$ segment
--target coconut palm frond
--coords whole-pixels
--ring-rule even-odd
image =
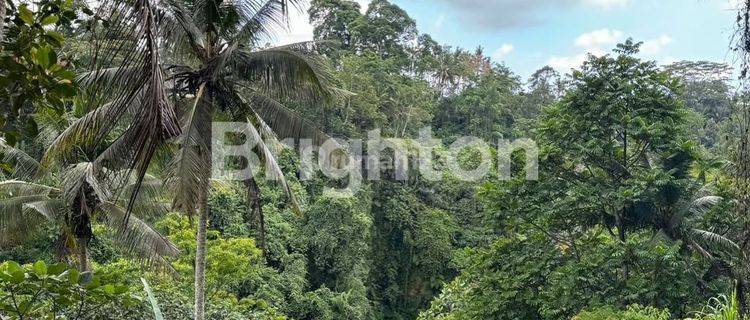
[[[77,78],[77,82],[84,88],[93,88],[99,86],[105,87],[111,90],[116,89],[120,90],[128,88],[129,82],[124,79],[138,79],[143,77],[143,68],[136,66],[123,66],[121,67],[111,67],[80,73]]]
[[[688,239],[688,247],[697,252],[704,258],[710,260],[714,260],[714,255],[704,248],[699,244],[692,239]]]
[[[236,30],[232,30],[231,42],[227,49],[221,57],[221,62],[220,67],[223,67],[228,57],[232,56],[234,51],[240,48],[249,45],[253,47],[260,47],[259,42],[265,40],[273,39],[278,34],[287,29],[289,3],[285,0],[271,0],[258,3],[250,1],[241,1],[233,2],[240,17],[240,24]]]
[[[61,196],[65,203],[72,204],[79,195],[88,193],[89,188],[92,193],[98,197],[99,201],[103,201],[111,197],[109,190],[106,186],[101,183],[97,177],[96,164],[91,162],[83,162],[74,165],[64,172],[62,182],[63,186],[63,191]]]
[[[38,161],[20,149],[7,145],[4,141],[0,140],[0,152],[4,153],[3,161],[13,164],[13,169],[11,175],[13,178],[29,180],[43,174],[44,170]]]
[[[240,44],[249,43],[257,44],[256,42],[264,38],[269,39],[274,37],[280,32],[287,28],[289,1],[283,0],[270,0],[258,7],[250,5],[248,1],[238,1],[238,10],[243,18],[242,24],[238,29],[235,36],[235,42]]]
[[[206,43],[204,35],[197,25],[192,15],[181,1],[169,0],[162,0],[160,3],[160,10],[163,14],[160,25],[164,26],[160,30],[160,38],[165,40],[164,44],[177,55],[189,55],[200,58],[204,58],[203,54]]]
[[[73,158],[76,150],[94,145],[96,141],[111,124],[110,113],[114,105],[108,104],[90,111],[82,117],[76,120],[61,133],[56,137],[46,150],[40,163],[47,167],[55,160],[61,160],[64,164],[69,159]]]
[[[740,248],[736,243],[729,239],[719,234],[708,231],[697,229],[690,229],[689,234],[690,238],[704,248],[721,250],[727,252],[731,252],[733,253],[740,252]],[[709,252],[716,250],[705,250]]]
[[[64,218],[69,211],[65,203],[57,199],[46,199],[48,200],[37,201],[33,202],[25,203],[23,207],[24,213],[28,214],[32,212],[39,214],[49,221],[58,221]]]
[[[137,217],[137,211],[132,215],[128,215],[126,209],[110,202],[104,202],[99,205],[99,209],[102,214],[102,221],[114,230],[114,240],[123,247],[127,251],[152,260],[157,256],[164,257],[170,257],[175,256],[180,252],[175,245]]]
[[[248,126],[250,135],[249,139],[257,142],[257,149],[260,153],[261,159],[265,164],[265,172],[268,178],[275,181],[278,181],[287,195],[289,197],[292,209],[296,214],[301,214],[301,210],[296,196],[290,187],[288,182],[276,160],[277,155],[272,152],[264,141],[254,124],[249,118],[248,120]],[[254,119],[256,123],[262,123],[262,120],[257,115]],[[273,139],[273,137],[265,137],[268,139]]]
[[[191,109],[186,115],[183,127],[183,133],[179,140],[180,148],[171,165],[166,179],[169,185],[173,186],[173,209],[180,210],[189,215],[194,214],[201,199],[201,190],[207,190],[211,167],[210,140],[211,132],[209,115],[212,109],[209,102],[204,96],[205,84],[202,83]]]
[[[49,196],[50,193],[60,193],[60,189],[54,187],[20,180],[8,180],[0,182],[0,198],[24,195],[40,195]]]
[[[94,141],[99,142],[118,127],[128,127],[125,131],[118,136],[116,143],[97,159],[98,164],[106,162],[120,168],[125,167],[136,172],[138,184],[142,179],[157,148],[166,141],[179,135],[180,129],[175,110],[167,93],[158,40],[159,35],[158,10],[151,0],[137,0],[130,2],[122,2],[115,0],[105,0],[99,7],[99,15],[112,20],[112,25],[105,29],[105,34],[100,36],[93,47],[95,64],[92,69],[95,76],[109,75],[108,82],[116,84],[117,91],[102,85],[103,81],[88,89],[89,94],[103,97],[112,104],[102,118],[108,121],[95,137]],[[133,206],[135,194],[130,200],[128,211]],[[100,48],[110,48],[102,52]]]
[[[281,140],[291,138],[296,140],[305,139],[310,139],[314,145],[320,146],[331,138],[331,137],[319,130],[311,123],[303,118],[294,111],[289,109],[281,103],[270,97],[263,95],[256,94],[249,97],[248,104],[259,118],[263,120],[264,124],[272,130]]]
[[[50,200],[46,195],[25,195],[23,196],[16,196],[0,199],[0,248],[3,248],[21,243],[33,235],[35,230],[42,225],[42,222],[47,219],[42,215],[26,209],[25,205]]]
[[[271,48],[253,52],[243,50],[227,51],[231,56],[227,57],[227,64],[231,70],[231,74],[239,79],[250,83],[263,94],[275,97],[297,98],[313,102],[329,99],[333,96],[330,87],[330,73],[322,59],[313,54],[312,50],[307,51],[301,50],[312,45],[308,43],[281,47]]]
[[[722,201],[723,201],[723,198],[719,196],[704,196],[694,200],[691,204],[689,210],[691,214],[701,215],[707,212]]]
[[[133,211],[139,213],[139,217],[160,217],[168,214],[168,206],[166,203],[163,187],[163,181],[150,175],[146,175],[141,183],[137,185],[135,179],[130,179],[131,181],[123,187],[121,193],[123,197],[114,202],[121,206],[127,206],[125,199],[129,199],[135,196],[135,201],[133,207]]]

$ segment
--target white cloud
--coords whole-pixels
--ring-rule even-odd
[[[561,56],[563,57],[554,56],[550,57],[547,64],[560,72],[567,73],[572,69],[577,68],[586,60],[587,56],[585,53],[581,53],[573,56]]]
[[[723,5],[727,6],[722,9],[732,10],[735,10],[740,9],[744,2],[744,0],[727,0],[725,4]]]
[[[672,56],[666,56],[661,58],[657,60],[657,62],[662,65],[668,65],[679,61],[681,60],[677,58]]]
[[[547,20],[552,16],[559,15],[568,10],[588,7],[600,10],[608,10],[626,6],[632,2],[631,0],[410,0],[427,5],[442,3],[450,6],[451,15],[457,18],[464,26],[484,31],[496,31],[500,29],[535,26]]]
[[[564,73],[570,72],[571,69],[578,69],[587,59],[589,54],[596,56],[602,56],[606,54],[609,49],[622,40],[623,36],[623,32],[606,28],[596,30],[579,35],[574,41],[574,46],[582,50],[575,54],[567,56],[561,56],[553,55],[548,59],[547,64],[558,71]]]
[[[575,40],[573,45],[581,50],[577,53],[567,56],[552,55],[548,60],[547,64],[560,72],[567,73],[572,69],[579,68],[587,58],[589,53],[595,56],[604,56],[616,44],[623,40],[624,34],[620,31],[605,28],[581,34]],[[658,37],[644,41],[640,49],[642,54],[649,59],[654,59],[663,64],[667,64],[675,60],[673,57],[663,56],[664,49],[674,41],[669,35],[664,34]]]
[[[293,43],[313,40],[313,27],[310,23],[307,13],[307,7],[300,10],[293,9],[289,10],[289,27],[278,31],[276,39],[271,43],[274,45],[283,45]]]
[[[360,10],[363,14],[364,13],[367,11],[369,4],[371,0],[355,0],[356,2],[360,4]]]
[[[629,4],[630,0],[582,0],[583,4],[607,10],[615,8],[624,7]]]
[[[446,21],[446,17],[444,14],[440,14],[433,24],[433,30],[436,32],[438,32],[442,30],[442,28]]]
[[[277,38],[270,42],[274,45],[282,45],[299,42],[309,41],[313,40],[314,35],[313,34],[314,27],[310,24],[307,12],[309,8],[309,3],[298,10],[294,9],[289,9],[289,27],[278,31],[276,37]],[[371,0],[355,0],[360,4],[363,14],[366,10]]]
[[[548,65],[559,72],[564,73],[568,73],[572,69],[578,69],[588,58],[589,54],[596,56],[602,56],[606,54],[605,50],[597,48],[593,48],[587,51],[579,53],[571,56],[552,56],[548,59],[547,64]]]
[[[657,54],[661,52],[663,48],[671,44],[673,40],[670,36],[666,35],[661,35],[660,37],[653,39],[645,41],[644,42],[641,47],[641,53],[652,56]]]
[[[512,53],[515,49],[514,45],[508,43],[504,43],[498,49],[494,51],[493,56],[494,60],[500,61],[504,59],[508,54]]]
[[[615,44],[620,41],[623,35],[621,31],[604,28],[604,29],[597,30],[580,35],[575,41],[575,46],[580,47],[586,49],[590,49],[599,48],[603,46],[609,46]]]

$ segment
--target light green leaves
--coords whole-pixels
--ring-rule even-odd
[[[18,11],[19,9],[19,16],[23,22],[24,21],[27,24],[31,25],[35,22],[34,13],[24,4],[19,6]]]
[[[49,15],[51,16],[46,16],[46,17],[42,19],[41,24],[42,26],[51,25],[56,23],[59,21],[59,17],[54,15]]]
[[[38,276],[46,276],[47,274],[48,269],[47,266],[44,261],[37,261],[37,262],[33,264],[33,269],[34,273]]]

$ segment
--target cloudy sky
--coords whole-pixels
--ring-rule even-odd
[[[728,46],[736,13],[732,9],[739,0],[392,0],[415,18],[421,32],[430,34],[440,43],[472,49],[480,45],[498,62],[504,63],[520,75],[527,76],[540,67],[548,65],[565,72],[581,64],[588,52],[598,54],[609,51],[617,43],[630,37],[643,42],[642,57],[665,63],[681,60],[707,60],[732,63],[733,58]],[[304,13],[295,13],[292,18],[290,32],[279,36],[279,44],[312,39],[312,29]],[[356,0],[364,5],[370,0]]]

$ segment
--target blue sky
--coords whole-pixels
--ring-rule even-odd
[[[728,47],[736,13],[732,10],[738,0],[392,0],[417,21],[420,32],[429,34],[440,43],[471,49],[481,45],[495,61],[504,63],[524,78],[538,68],[549,65],[564,73],[579,65],[587,53],[601,54],[611,50],[615,44],[631,37],[638,41],[644,41],[642,57],[665,63],[682,60],[705,60],[732,63],[733,57]],[[281,36],[280,43],[311,39],[312,28],[303,13],[292,17],[290,34]],[[368,0],[357,0],[364,5]]]

